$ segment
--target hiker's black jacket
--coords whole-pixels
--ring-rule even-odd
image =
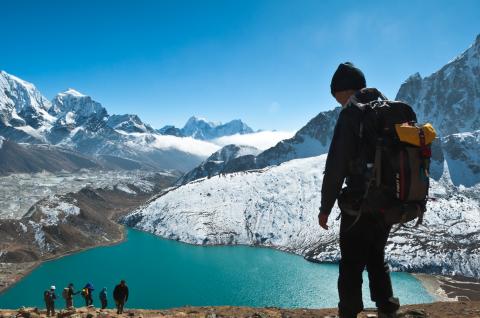
[[[73,298],[73,296],[79,294],[80,292],[81,291],[75,292],[74,293],[74,288],[72,287],[68,287],[67,299],[68,298]]]
[[[113,296],[116,301],[126,301],[128,300],[129,292],[128,287],[125,285],[123,286],[119,284],[119,285],[116,286],[113,292]]]
[[[363,109],[352,103],[348,103],[341,111],[337,120],[329,150],[325,168],[321,194],[321,202],[320,213],[329,215],[332,208],[340,193],[344,180],[348,188],[359,192],[363,192],[366,185],[364,174],[354,170],[354,166],[360,156],[361,147],[360,142],[360,126],[363,119]],[[363,93],[360,91],[354,96],[363,103],[377,99],[379,97],[374,95]]]

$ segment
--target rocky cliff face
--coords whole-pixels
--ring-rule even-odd
[[[417,73],[406,80],[399,89],[396,99],[404,101],[412,105],[417,114],[419,122],[430,121],[443,137],[454,133],[475,131],[480,129],[480,34],[476,39],[474,44],[459,56],[447,64],[438,71],[427,77],[423,78]]]
[[[234,160],[239,157],[247,156],[253,156],[261,152],[256,148],[247,146],[227,145],[214,153],[197,167],[192,170],[183,176],[177,183],[182,184],[201,178],[214,176],[222,173],[229,164]]]

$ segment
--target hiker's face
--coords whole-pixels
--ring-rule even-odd
[[[345,106],[349,99],[355,92],[355,90],[347,90],[345,91],[340,91],[335,93],[335,98],[337,101],[337,102],[343,106]]]

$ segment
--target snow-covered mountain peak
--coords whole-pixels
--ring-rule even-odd
[[[422,78],[416,74],[410,77],[406,82],[402,84],[395,99],[409,103],[416,111],[419,122],[430,121],[442,137],[459,132],[466,132],[480,129],[480,37],[477,37],[476,42],[456,58],[428,77]]]
[[[47,110],[51,107],[51,103],[43,96],[33,84],[19,78],[4,71],[0,71],[0,93],[0,107],[6,103],[14,103],[17,112],[30,108],[42,112]]]
[[[205,134],[205,132],[209,131],[216,127],[216,124],[212,122],[207,121],[206,119],[194,116],[193,116],[188,119],[182,130],[185,135],[187,136],[191,136],[195,138],[198,137],[203,137]],[[200,139],[204,139],[206,138],[202,138]]]
[[[466,59],[464,58],[471,59],[476,57],[477,62],[479,57],[480,51],[480,33],[476,38],[475,42],[467,49],[462,53],[450,61],[449,61],[445,67],[459,60]],[[478,63],[476,63],[477,65],[478,67]]]
[[[207,120],[206,118],[197,116],[193,115],[195,116],[191,116],[187,121],[184,127],[187,126],[192,125],[198,123],[204,123],[208,124],[208,125],[213,127],[219,124]]]
[[[122,115],[113,115],[109,116],[107,122],[107,126],[114,129],[123,131],[129,133],[139,133],[154,132],[154,129],[149,125],[142,122],[140,118],[136,115],[132,114],[126,114]]]
[[[36,88],[33,84],[19,78],[2,70],[1,72],[0,70],[0,75],[5,78],[9,79],[9,80],[17,83],[27,89],[31,91],[36,90]]]
[[[54,145],[79,152],[113,168],[126,169],[177,169],[181,171],[189,171],[200,163],[219,148],[219,146],[191,138],[182,138],[160,135],[150,126],[142,121],[137,115],[131,114],[109,116],[105,108],[91,97],[71,88],[57,94],[51,102],[41,95],[34,85],[0,70],[0,135],[6,139],[2,151],[8,142],[17,143],[38,143]],[[28,165],[29,169],[44,165],[42,159],[34,164]],[[21,155],[30,158],[29,148],[27,152],[21,151]]]
[[[411,82],[416,82],[422,80],[422,78],[419,72],[417,72],[407,78],[403,84]]]
[[[192,116],[187,121],[183,128],[179,129],[173,126],[166,126],[158,130],[161,134],[180,136],[188,136],[196,139],[211,140],[216,138],[238,134],[246,134],[251,133],[254,131],[239,119],[233,120],[224,124],[220,122],[212,122],[200,117]]]
[[[70,113],[77,118],[85,118],[94,117],[98,119],[102,119],[103,117],[107,116],[107,112],[105,108],[98,102],[94,100],[89,96],[82,94],[77,91],[73,89],[68,89],[67,91],[60,93],[56,95],[52,102],[53,106],[53,111],[50,111],[61,117],[59,118],[65,117]]]
[[[51,107],[51,103],[38,91],[34,85],[4,71],[0,71],[0,132],[6,137],[25,142],[32,142],[42,140],[41,132],[47,130],[56,119],[47,112]]]
[[[83,94],[72,88],[68,88],[67,90],[61,93],[58,94],[61,95],[70,95],[76,97],[85,97],[87,96]]]

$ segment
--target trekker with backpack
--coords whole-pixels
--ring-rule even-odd
[[[117,310],[117,314],[122,314],[125,303],[128,301],[129,294],[129,290],[125,282],[125,280],[121,280],[120,284],[116,285],[113,292],[113,296],[116,304]]]
[[[65,299],[66,305],[66,309],[73,308],[74,304],[73,303],[73,296],[79,294],[80,292],[81,291],[75,292],[74,289],[74,285],[75,284],[71,283],[67,286],[69,287],[65,287],[62,293],[62,297]]]
[[[82,290],[82,292],[81,293],[85,300],[86,306],[87,307],[92,306],[93,304],[93,298],[92,294],[94,290],[94,288],[92,284],[91,283],[87,283]]]
[[[56,296],[55,291],[56,287],[52,285],[50,288],[50,290],[46,290],[44,293],[44,299],[46,307],[47,313],[47,317],[51,316],[55,316],[55,304]]]
[[[420,222],[425,210],[429,184],[428,177],[430,154],[430,144],[434,136],[433,127],[416,125],[416,116],[411,107],[401,102],[389,101],[376,89],[367,89],[364,74],[350,62],[339,64],[331,82],[331,93],[342,106],[334,131],[326,162],[321,193],[321,205],[318,217],[320,226],[328,231],[327,221],[336,199],[341,212],[339,277],[338,281],[339,303],[339,318],[354,318],[363,310],[362,293],[362,272],[366,268],[368,272],[371,298],[378,308],[378,318],[394,318],[399,307],[399,300],[394,297],[388,266],[384,260],[386,243],[393,224],[402,224],[418,217]],[[345,181],[346,187],[341,189]]]
[[[101,309],[105,309],[107,306],[107,289],[108,288],[104,287],[99,294],[99,296],[101,304]]]

